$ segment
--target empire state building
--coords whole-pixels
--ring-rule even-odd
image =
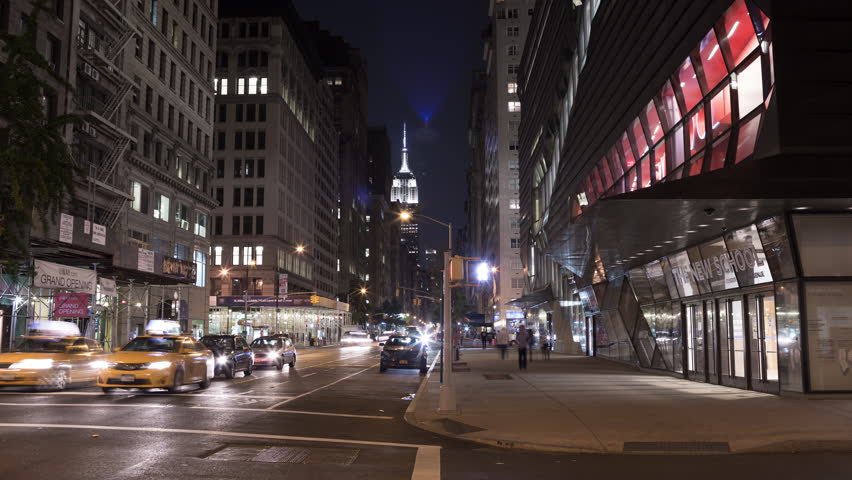
[[[402,160],[401,167],[398,173],[394,175],[391,191],[391,202],[400,202],[403,209],[410,211],[415,211],[418,205],[418,190],[415,175],[409,170],[408,159],[407,138],[406,127],[404,123],[403,128],[403,137],[401,159]],[[404,223],[401,227],[401,243],[417,265],[419,262],[419,245],[418,224],[413,223]]]

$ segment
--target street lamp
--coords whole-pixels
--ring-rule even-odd
[[[297,253],[301,254],[305,252],[306,246],[304,245],[297,245],[295,248],[296,253]]]
[[[453,330],[451,314],[452,302],[450,291],[450,267],[452,251],[452,225],[418,213],[418,217],[448,228],[448,247],[444,255],[443,296],[444,301],[443,310],[444,321],[443,330],[443,348],[441,384],[439,402],[439,413],[456,413],[456,400],[454,388],[452,384],[452,367],[454,355]],[[413,212],[402,210],[400,214],[401,221],[409,221],[415,218]]]

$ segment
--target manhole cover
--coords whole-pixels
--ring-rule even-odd
[[[514,377],[508,374],[483,374],[486,380],[510,380]]]
[[[623,448],[623,452],[697,452],[720,453],[730,453],[728,442],[625,442]]]
[[[208,460],[274,463],[305,464],[319,464],[345,466],[351,465],[356,459],[360,451],[359,449],[332,448],[317,448],[295,447],[230,445],[223,448],[206,457]]]

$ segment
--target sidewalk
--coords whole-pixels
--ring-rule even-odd
[[[569,452],[618,453],[726,453],[816,451],[852,451],[852,400],[846,398],[813,399],[784,397],[706,384],[643,372],[628,366],[597,358],[554,354],[549,362],[541,360],[539,351],[524,373],[518,371],[516,350],[510,349],[509,359],[501,361],[494,350],[465,350],[462,357],[471,371],[454,372],[458,415],[438,415],[439,365],[434,367],[404,416],[410,424],[440,434],[502,447]]]

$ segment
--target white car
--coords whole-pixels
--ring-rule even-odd
[[[360,345],[365,344],[372,343],[372,340],[369,335],[367,331],[359,330],[344,332],[341,339],[341,342],[346,345]]]

